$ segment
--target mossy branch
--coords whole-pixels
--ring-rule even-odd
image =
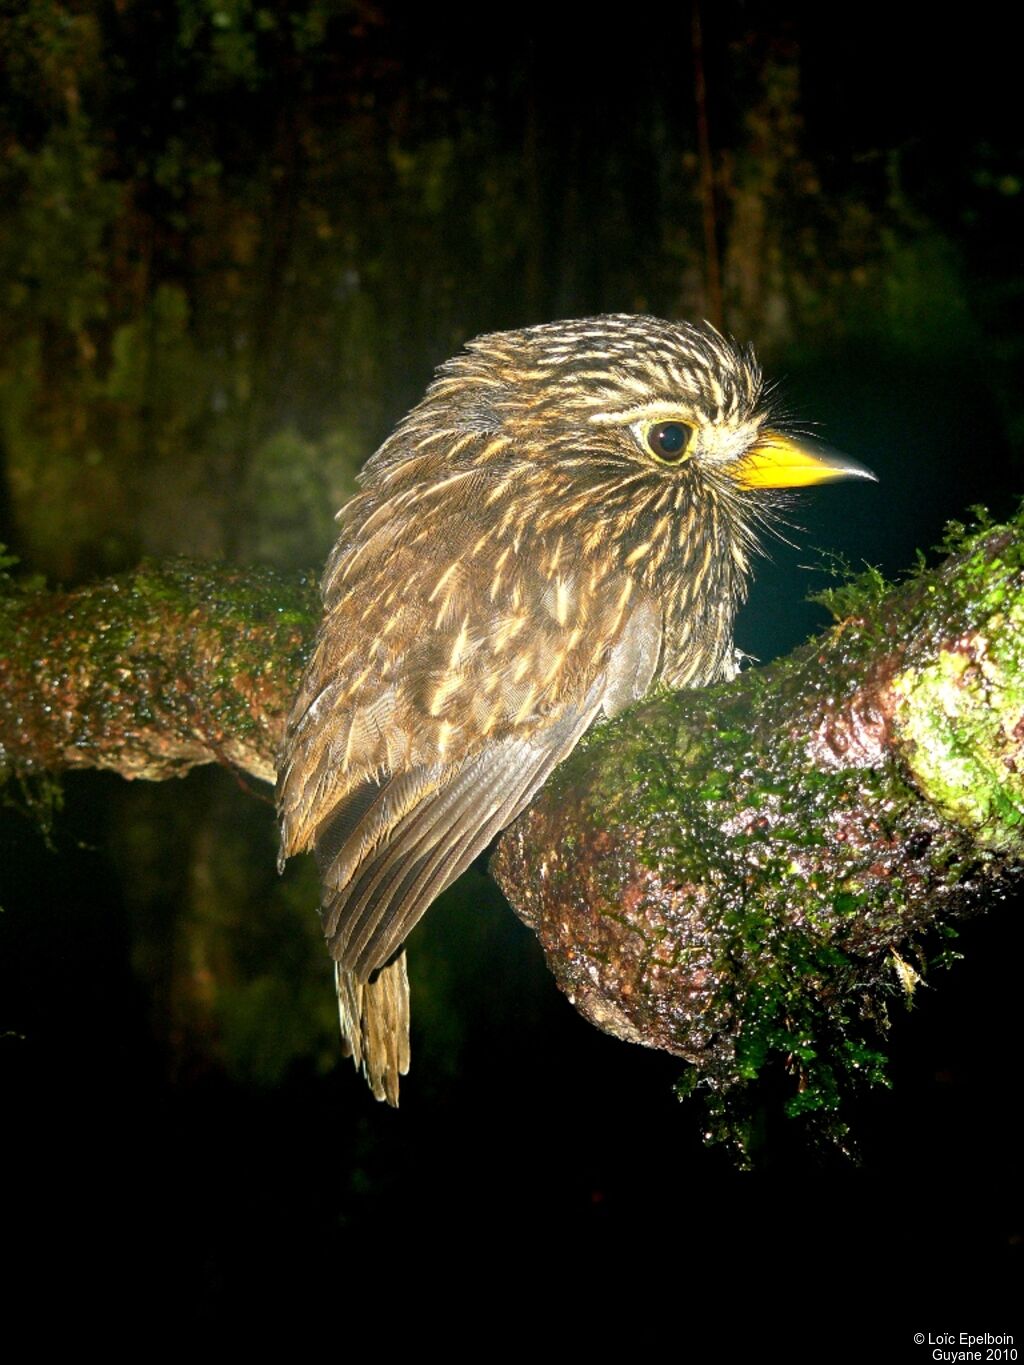
[[[838,622],[827,634],[769,667],[747,672],[725,687],[649,697],[615,725],[592,733],[502,841],[492,869],[519,914],[537,933],[560,986],[586,1017],[617,1036],[668,1050],[694,1063],[687,1084],[701,1083],[737,1138],[735,1092],[774,1061],[793,1073],[788,1111],[833,1114],[852,1079],[881,1077],[876,1040],[889,996],[912,994],[926,968],[921,940],[933,929],[940,947],[953,919],[999,897],[1021,873],[1024,850],[1024,539],[1020,521],[963,535],[943,564],[891,589],[872,573],[831,595]]]
[[[879,1076],[874,1037],[890,996],[911,992],[927,966],[921,944],[927,930],[950,934],[952,920],[1001,895],[1020,874],[1024,852],[1024,541],[1019,521],[964,533],[941,564],[891,588],[872,574],[830,595],[838,624],[792,656],[711,690],[651,696],[616,723],[593,731],[499,844],[493,867],[507,897],[539,937],[559,984],[585,1016],[605,1030],[685,1057],[712,1099],[732,1096],[774,1060],[792,1072],[791,1112],[832,1113],[851,1078]],[[10,583],[0,601],[0,766],[9,776],[100,766],[128,777],[165,778],[214,760],[271,781],[283,721],[314,633],[319,610],[315,586],[263,571],[173,562],[68,593]],[[730,1133],[736,1136],[735,1104],[729,1099]]]
[[[73,768],[104,768],[128,778],[162,779],[182,775],[195,765],[218,761],[271,783],[289,702],[297,687],[320,612],[315,581],[290,579],[267,570],[172,561],[143,564],[136,572],[68,592],[11,584],[0,598],[0,775],[56,773]]]

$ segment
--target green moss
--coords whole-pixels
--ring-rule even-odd
[[[719,985],[699,1021],[701,1028],[732,1035],[734,1045],[699,1067],[700,1094],[731,1098],[716,1109],[708,1131],[742,1151],[749,1147],[735,1090],[756,1083],[782,1063],[799,1087],[785,1106],[790,1115],[814,1115],[836,1141],[845,1140],[846,1127],[838,1118],[841,1095],[882,1077],[882,1056],[871,1044],[868,1015],[830,985],[855,976],[853,963],[841,946],[844,925],[874,903],[866,875],[871,856],[850,851],[847,872],[838,893],[832,877],[817,877],[802,861],[827,843],[817,818],[818,809],[858,808],[865,785],[878,786],[878,776],[854,772],[814,772],[806,784],[794,782],[792,745],[780,744],[761,753],[765,766],[749,767],[749,732],[722,722],[733,707],[742,715],[746,702],[727,693],[686,694],[654,708],[643,707],[622,751],[621,731],[607,737],[634,776],[612,795],[618,821],[648,830],[641,857],[653,869],[670,869],[674,882],[714,887],[714,896],[702,903],[703,929],[717,945],[712,974]],[[722,835],[723,819],[735,824],[738,810],[750,812],[755,820],[742,837]],[[890,793],[906,800],[911,794],[891,776]],[[681,1089],[696,1090],[698,1072],[691,1072]],[[608,895],[614,898],[616,869],[610,867]]]
[[[895,680],[894,691],[900,700],[898,719],[908,763],[918,786],[947,818],[969,828],[981,844],[1000,852],[1024,852],[1024,778],[1015,768],[1021,750],[1019,732],[1024,712],[1024,605],[1018,600],[989,618],[985,635],[962,640],[956,648],[941,650],[934,662],[907,670]],[[990,610],[1002,607],[1006,597],[999,581],[982,595]],[[976,567],[968,560],[966,570],[971,573]]]
[[[846,576],[840,584],[810,595],[809,600],[825,606],[837,621],[855,617],[870,616],[892,587],[876,567],[869,566],[856,576]]]

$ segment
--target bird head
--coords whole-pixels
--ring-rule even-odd
[[[784,499],[774,492],[852,477],[875,478],[863,465],[774,423],[771,401],[754,354],[722,336],[715,328],[636,315],[614,314],[482,335],[440,368],[429,390],[367,467],[376,474],[402,464],[412,452],[433,479],[432,454],[456,471],[478,470],[495,514],[508,510],[510,526],[521,513],[537,531],[573,522],[583,545],[617,547],[619,559],[648,544],[639,573],[656,572],[689,541],[692,549],[708,533],[743,550],[753,547],[755,527],[768,524]]]
[[[385,546],[409,518],[412,543],[440,539],[464,546],[466,555],[526,554],[542,565],[586,564],[590,580],[626,575],[661,604],[668,632],[686,641],[690,660],[669,672],[676,681],[707,681],[729,665],[733,616],[744,595],[760,530],[775,523],[787,490],[842,478],[874,476],[862,466],[778,425],[755,356],[710,327],[618,313],[483,335],[442,366],[426,394],[364,468],[365,496],[345,514],[356,535],[371,533]]]
[[[740,488],[777,489],[804,486],[851,477],[874,477],[862,465],[823,446],[772,427],[772,407],[754,352],[725,338],[713,327],[624,314],[546,324],[516,331],[483,335],[468,344],[464,353],[443,365],[426,401],[435,395],[458,411],[466,430],[512,430],[547,461],[559,453],[602,452],[658,471],[667,479],[724,471]]]

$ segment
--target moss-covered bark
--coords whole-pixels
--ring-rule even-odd
[[[11,585],[0,598],[0,775],[50,773],[84,767],[109,769],[129,778],[161,779],[182,775],[197,764],[219,761],[272,783],[277,746],[319,614],[318,594],[312,580],[296,580],[265,570],[173,561],[142,566],[135,572],[66,593]]]
[[[879,1077],[878,1033],[890,998],[910,993],[958,917],[1000,896],[1021,873],[1024,832],[1024,543],[1021,519],[961,536],[943,563],[892,589],[871,575],[832,594],[835,628],[791,656],[719,688],[650,697],[617,722],[594,731],[500,842],[493,869],[514,908],[538,934],[559,984],[585,1016],[608,1032],[683,1056],[736,1135],[736,1096],[771,1064],[791,1072],[789,1111],[832,1115],[851,1080]],[[218,760],[270,781],[283,720],[319,615],[314,586],[261,571],[173,562],[67,594],[10,585],[0,604],[0,759],[7,773],[30,774],[93,765],[134,777],[163,778]]]
[[[933,929],[940,949],[953,919],[1000,895],[1021,872],[1024,739],[1024,545],[1019,522],[965,536],[943,564],[892,590],[871,575],[832,596],[838,622],[828,634],[768,668],[752,670],[725,687],[648,698],[619,723],[592,733],[503,840],[493,867],[505,893],[538,935],[561,987],[594,1024],[627,1039],[666,1049],[694,1063],[688,1083],[701,1082],[720,1098],[781,1060],[793,1074],[789,1112],[833,1112],[851,1078],[879,1076],[878,1033],[890,996],[912,992],[926,966],[922,936]]]

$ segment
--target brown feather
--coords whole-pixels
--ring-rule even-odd
[[[615,715],[661,677],[678,685],[706,683],[733,670],[732,620],[744,590],[754,524],[765,510],[728,472],[764,426],[755,362],[709,329],[621,315],[481,337],[442,368],[426,396],[366,465],[360,492],[339,515],[340,535],[323,577],[324,620],[288,725],[278,785],[283,857],[313,847],[322,876],[324,933],[338,966],[339,1007],[348,1047],[377,1095],[395,1103],[407,1058],[408,999],[402,943],[430,904],[516,815],[597,718]],[[693,457],[675,467],[657,462],[639,437],[646,414],[673,413],[699,436]]]

